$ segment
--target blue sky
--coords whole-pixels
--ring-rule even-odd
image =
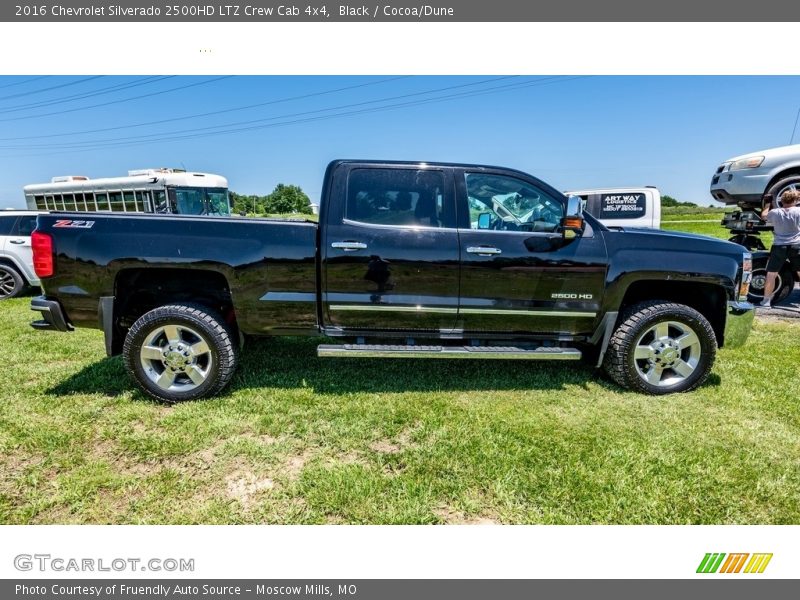
[[[560,189],[593,187],[654,185],[680,200],[711,204],[707,183],[719,162],[734,155],[789,143],[800,103],[800,77],[724,76],[403,76],[180,76],[174,77],[90,76],[0,76],[0,207],[24,205],[23,185],[48,181],[55,175],[117,176],[135,168],[173,166],[225,175],[233,192],[267,194],[279,183],[297,184],[317,202],[326,163],[338,157],[463,162],[509,166],[534,174]]]

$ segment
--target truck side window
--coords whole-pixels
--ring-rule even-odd
[[[349,175],[345,218],[352,221],[380,225],[437,227],[447,227],[454,222],[454,215],[447,214],[449,204],[445,201],[444,182],[444,174],[440,171],[417,169],[370,169],[353,169]]]
[[[563,203],[546,192],[527,182],[513,177],[479,173],[466,173],[466,180],[471,228],[513,231],[553,232],[558,227],[563,216]]]

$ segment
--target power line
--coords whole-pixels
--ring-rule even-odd
[[[52,77],[48,75],[42,76],[32,77],[19,82],[7,84],[0,86],[0,89],[4,89],[9,87],[13,87],[30,83],[43,79],[50,77]]]
[[[175,77],[176,76],[152,76],[132,82],[125,82],[92,91],[30,104],[19,105],[0,109],[0,114],[5,113],[16,112],[60,104],[73,101],[112,93],[161,81]]]
[[[201,133],[196,133],[179,136],[173,135],[161,138],[139,139],[130,142],[118,141],[108,142],[91,146],[78,146],[58,152],[35,153],[26,156],[40,156],[55,155],[70,152],[84,152],[106,147],[130,146],[147,144],[155,142],[167,142],[238,133],[255,130],[293,125],[384,111],[400,109],[418,105],[437,103],[458,99],[511,91],[515,91],[521,88],[555,84],[585,78],[589,76],[559,77],[552,76],[514,84],[508,84],[480,90],[471,90],[434,98],[428,98],[382,106],[354,110],[328,115],[322,115],[291,120],[226,130]],[[360,105],[364,103],[357,103],[352,106]]]
[[[798,121],[799,118],[800,120],[800,108],[799,106],[797,113],[789,143],[790,145],[794,142],[793,141],[797,127]]]
[[[0,100],[12,99],[14,98],[32,95],[45,92],[81,84],[90,81],[104,77],[105,76],[91,76],[74,81],[49,87],[22,93],[1,97]]]
[[[117,143],[129,140],[144,140],[157,136],[167,135],[171,136],[236,126],[249,125],[282,119],[338,110],[403,99],[480,85],[515,78],[519,76],[502,76],[483,80],[417,92],[404,94],[355,103],[350,103],[331,107],[281,115],[271,117],[234,122],[210,126],[150,134],[109,139],[88,140],[83,142],[71,142],[60,144],[42,144],[22,146],[6,146],[1,148],[5,149],[22,148],[26,149],[56,147],[65,148],[79,148],[85,146],[102,145],[106,142]],[[543,78],[550,79],[555,77]]]
[[[74,136],[132,128],[142,127],[150,125],[158,125],[170,122],[210,116],[249,109],[311,98],[385,83],[412,77],[410,76],[398,76],[375,81],[295,96],[225,109],[146,122],[109,127],[87,130],[29,136],[0,138],[0,141],[9,141],[39,139],[55,137]]]
[[[233,76],[221,76],[204,81],[198,82],[147,94],[111,101],[103,103],[59,111],[28,116],[0,119],[1,122],[24,120],[49,116],[59,115],[91,109],[106,106],[128,102],[144,98],[156,96],[167,93],[204,85],[232,77]]]

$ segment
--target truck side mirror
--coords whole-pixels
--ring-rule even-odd
[[[567,200],[565,215],[561,221],[561,231],[564,240],[570,240],[582,235],[584,224],[582,199],[578,196],[569,196]]]
[[[489,229],[491,225],[491,213],[487,212],[479,213],[478,220],[478,229]]]

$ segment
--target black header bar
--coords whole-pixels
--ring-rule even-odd
[[[735,579],[653,580],[354,580],[166,580],[116,580],[112,579],[90,580],[0,580],[0,592],[5,599],[56,600],[195,600],[205,597],[209,600],[261,600],[273,598],[300,600],[322,600],[328,598],[344,600],[440,600],[447,598],[462,600],[482,600],[574,598],[614,598],[620,600],[674,600],[703,600],[720,597],[728,600],[775,599],[793,598],[797,596],[798,582],[791,580],[756,580],[741,578]]]
[[[713,23],[708,32],[709,38],[718,39],[722,49],[727,44],[723,22],[785,22],[800,21],[800,3],[788,3],[783,0],[762,0],[756,3],[739,0],[672,0],[668,2],[644,2],[640,0],[574,0],[567,2],[504,0],[450,0],[443,2],[435,0],[395,0],[369,1],[365,3],[311,0],[286,0],[282,1],[252,0],[193,1],[179,0],[71,0],[17,1],[0,4],[0,21],[9,22],[238,22],[571,22],[704,22]]]

